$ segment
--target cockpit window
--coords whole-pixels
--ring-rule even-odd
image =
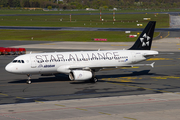
[[[15,63],[18,61],[16,60],[11,61],[14,63]]]
[[[13,60],[12,63],[24,63],[24,60]]]

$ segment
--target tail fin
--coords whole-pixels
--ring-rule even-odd
[[[151,48],[151,46],[153,38],[154,31],[155,27],[156,21],[150,21],[145,28],[139,37],[131,48],[128,49],[131,50],[150,50]]]

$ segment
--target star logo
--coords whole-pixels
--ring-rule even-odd
[[[42,63],[41,65],[40,63],[38,67],[39,68],[43,67]]]
[[[151,38],[150,37],[146,35],[146,32],[141,39],[140,37],[141,44],[142,42],[142,47],[149,46],[149,41]]]

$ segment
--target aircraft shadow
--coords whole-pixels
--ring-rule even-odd
[[[149,70],[144,70],[140,71],[136,71],[129,74],[128,72],[128,74],[124,74],[112,75],[100,75],[99,74],[98,79],[104,79],[102,78],[108,79],[106,80],[100,80],[97,82],[103,82],[107,81],[105,82],[116,83],[120,83],[127,84],[127,83],[136,85],[139,84],[139,85],[152,84],[150,83],[144,83],[140,82],[142,83],[134,82],[122,82],[114,80],[115,81],[111,80],[108,80],[109,79],[108,78],[112,79],[124,77],[139,77],[144,75],[157,76],[165,76],[165,75],[153,73],[148,73],[151,71]]]
[[[69,79],[67,75],[63,74],[62,75],[52,76],[45,76],[41,77],[41,76],[38,78],[33,78],[33,75],[31,78],[32,83],[36,83],[49,82],[54,82],[58,81],[56,82],[61,81],[69,81]],[[26,83],[27,79],[23,79],[19,80],[15,80],[7,83]]]
[[[118,74],[112,75],[114,74],[108,75],[97,75],[95,76],[99,79],[98,82],[111,82],[115,83],[113,82],[120,83],[125,83],[123,82],[113,81],[108,80],[109,79],[107,78],[113,79],[123,77],[139,77],[144,75],[159,76],[166,76],[164,75],[154,73],[150,73],[149,74],[150,70],[143,70],[141,71],[135,71],[131,73],[123,74]],[[81,84],[92,83],[89,81],[80,81],[76,82],[71,82],[71,84]],[[141,83],[129,82],[125,82],[126,83],[142,84],[143,84],[145,83]],[[100,79],[105,79],[103,78],[108,79],[106,80],[102,80]]]

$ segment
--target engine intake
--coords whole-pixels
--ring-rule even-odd
[[[70,72],[69,75],[69,79],[72,80],[87,80],[91,79],[93,75],[92,72],[83,70],[74,70]]]

